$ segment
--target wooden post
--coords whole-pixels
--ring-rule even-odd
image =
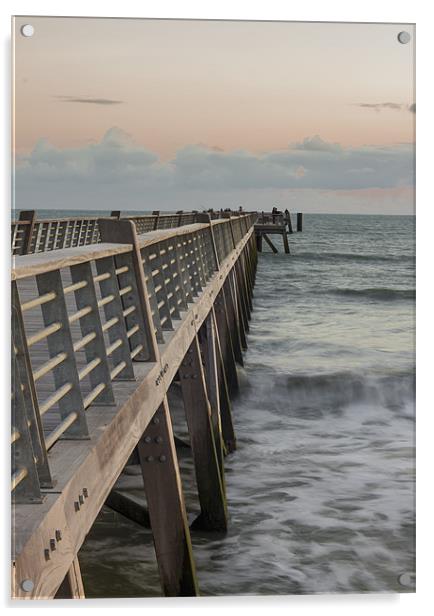
[[[156,217],[154,221],[154,229],[155,231],[158,227],[159,219],[160,215],[160,211],[153,211],[152,214],[153,216],[157,216]]]
[[[214,308],[216,319],[217,327],[221,348],[223,363],[229,392],[231,396],[237,394],[239,390],[239,386],[232,343],[229,329],[224,292],[222,289],[217,296],[215,301]]]
[[[224,484],[220,471],[211,417],[211,411],[208,398],[198,339],[196,335],[179,368],[180,381],[195,467],[196,478],[201,509],[201,513],[194,523],[194,527],[206,530],[227,531],[227,516]]]
[[[232,274],[230,273],[223,286],[224,292],[230,333],[234,355],[235,359],[239,365],[244,366],[240,334],[239,316],[236,309],[236,305],[234,296],[235,294],[231,284],[233,280]]]
[[[22,210],[19,215],[19,221],[28,221],[29,224],[25,226],[23,239],[22,244],[22,250],[20,254],[29,254],[31,249],[32,239],[36,218],[36,210]]]
[[[274,253],[278,253],[278,251],[277,249],[272,242],[266,233],[263,233],[263,237],[267,243],[271,248],[273,252]]]
[[[161,584],[164,596],[195,596],[199,594],[186,511],[185,507],[171,422],[167,399],[165,399],[146,429],[138,444],[138,450],[143,477]]]
[[[256,232],[256,243],[258,252],[262,252],[262,233],[260,232]]]
[[[284,250],[286,254],[290,254],[288,239],[286,231],[286,229],[284,229],[283,234],[283,236]]]
[[[213,320],[212,311],[208,316],[200,329],[198,334],[201,352],[203,360],[207,392],[210,405],[211,415],[211,419],[214,435],[216,450],[222,482],[224,484],[223,445],[221,421],[217,359],[217,355],[215,337],[215,326]]]
[[[138,244],[136,230],[134,223],[127,219],[116,220],[106,219],[98,219],[101,241],[113,243],[132,243],[132,258],[139,298],[141,305],[141,311],[144,316],[144,324],[147,341],[147,350],[149,354],[148,361],[156,361],[159,356],[156,337],[152,323],[152,316],[145,279],[141,254]]]
[[[119,219],[121,214],[121,211],[112,211],[110,215],[113,218]]]
[[[289,211],[285,209],[286,221],[288,228],[288,232],[289,234],[293,234],[293,231],[291,219],[291,215]]]
[[[303,222],[303,214],[301,213],[297,213],[297,232],[302,232]]]
[[[85,599],[85,595],[78,557],[75,557],[68,572],[58,590],[54,598],[57,599]]]
[[[222,430],[222,435],[225,451],[225,453],[230,453],[236,449],[236,440],[232,417],[231,404],[224,363],[214,307],[211,309],[214,326],[218,377],[220,414]]]

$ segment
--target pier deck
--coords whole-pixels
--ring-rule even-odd
[[[197,524],[207,530],[226,530],[227,520],[223,456],[237,447],[232,421],[230,397],[238,390],[235,362],[241,363],[251,309],[257,255],[254,234],[255,215],[247,214],[212,220],[205,215],[202,222],[137,234],[139,223],[126,219],[99,219],[97,243],[72,247],[16,257],[12,273],[13,315],[12,495],[13,501],[13,597],[22,598],[83,597],[83,589],[78,560],[79,548],[133,452],[140,461],[163,593],[167,595],[194,595],[199,594],[167,398],[168,387],[176,380],[181,388],[195,467],[201,512]]]

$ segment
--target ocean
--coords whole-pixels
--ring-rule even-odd
[[[244,368],[238,368],[242,391],[232,406],[239,449],[225,459],[227,493],[230,521],[227,535],[191,532],[201,595],[229,595],[388,592],[414,592],[415,550],[415,217],[408,216],[305,215],[303,232],[290,236],[291,255],[263,252],[259,257],[253,309]],[[160,596],[160,589],[151,533],[104,507],[79,555],[87,597]],[[197,510],[192,461],[183,449],[180,464],[190,519]],[[183,427],[179,412],[174,413],[174,425],[182,436]]]

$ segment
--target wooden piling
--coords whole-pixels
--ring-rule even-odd
[[[297,232],[302,232],[303,222],[303,214],[301,213],[297,213]]]
[[[220,472],[219,463],[211,417],[211,410],[208,398],[204,373],[198,340],[196,336],[179,368],[182,394],[189,432],[195,470],[201,513],[194,523],[194,527],[206,530],[227,531],[227,516],[224,480]]]
[[[188,524],[179,471],[168,404],[166,398],[148,426],[138,444],[138,449],[155,548],[162,590],[165,596],[195,596],[199,594]]]

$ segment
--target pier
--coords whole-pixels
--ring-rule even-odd
[[[34,212],[21,212],[20,219],[12,224],[12,498],[12,597],[21,599],[84,598],[78,552],[104,503],[152,529],[162,591],[165,596],[196,596],[199,592],[177,456],[178,436],[173,432],[168,397],[170,387],[182,393],[201,511],[193,526],[202,530],[226,532],[228,525],[223,459],[237,448],[230,401],[238,392],[237,364],[242,365],[247,343],[257,260],[257,212],[196,212],[121,218],[118,211],[105,218],[37,220]],[[140,466],[147,505],[146,511],[124,498],[115,485],[125,467],[133,462]]]
[[[293,233],[293,228],[291,219],[291,215],[289,211],[281,212],[274,208],[271,213],[259,212],[255,227],[255,233],[258,252],[262,252],[263,240],[269,245],[273,253],[277,253],[278,249],[269,236],[274,235],[281,236],[283,241],[284,253],[290,254],[288,235]],[[302,213],[297,213],[297,223],[296,228],[297,232],[302,232],[302,223],[303,217]]]

